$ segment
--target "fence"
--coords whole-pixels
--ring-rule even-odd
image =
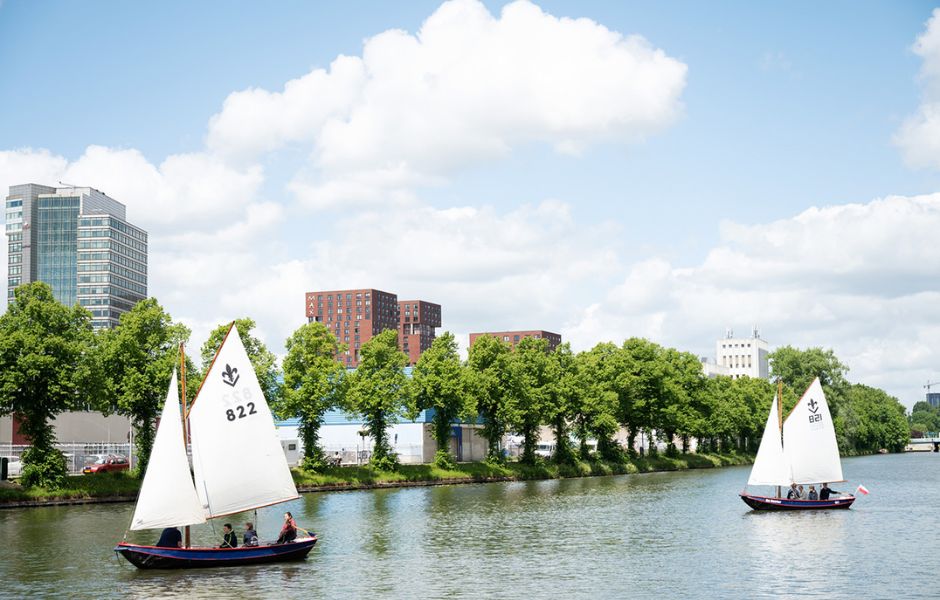
[[[339,457],[341,466],[367,464],[372,455],[372,444],[368,443],[364,445],[360,444],[354,447],[349,446],[329,445],[323,446],[324,454],[329,458]],[[393,449],[398,455],[401,464],[421,464],[423,460],[423,449],[421,445],[396,445]]]
[[[85,466],[93,463],[101,455],[107,455],[111,454],[124,456],[129,458],[131,467],[135,466],[136,457],[131,455],[132,449],[131,443],[68,443],[66,444],[57,444],[56,448],[65,455],[67,468],[70,474],[79,474]],[[3,442],[0,446],[0,457],[7,457],[12,461],[19,460],[23,452],[30,446],[26,445],[15,445]]]

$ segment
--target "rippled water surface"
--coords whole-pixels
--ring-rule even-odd
[[[808,513],[753,513],[736,497],[747,477],[748,468],[537,482],[522,482],[305,495],[293,503],[265,510],[259,515],[261,537],[274,537],[283,510],[291,510],[301,525],[317,532],[321,540],[304,563],[188,571],[138,571],[110,551],[123,536],[134,506],[123,504],[0,511],[0,597],[42,597],[133,598],[174,597],[365,598],[480,597],[533,600],[556,598],[760,598],[800,596],[883,598],[937,598],[940,587],[940,561],[934,541],[940,525],[940,454],[910,454],[846,459],[843,470],[852,483],[833,487],[852,489],[862,482],[872,493],[858,500],[852,510]],[[194,527],[194,542],[212,543],[215,534],[210,526]],[[158,532],[132,532],[128,540],[152,544]],[[236,524],[252,516],[231,517]]]

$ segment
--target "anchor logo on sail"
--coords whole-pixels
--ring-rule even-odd
[[[813,399],[811,399],[807,404],[809,410],[811,414],[808,417],[810,423],[821,423],[822,419],[822,414],[817,413],[820,404]]]
[[[224,383],[230,386],[234,387],[241,377],[238,373],[238,369],[232,367],[227,363],[222,373],[222,379]]]

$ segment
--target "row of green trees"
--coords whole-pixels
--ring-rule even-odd
[[[345,349],[321,323],[301,325],[287,340],[282,374],[278,370],[274,354],[252,334],[255,323],[246,317],[235,323],[269,402],[281,417],[299,417],[307,469],[318,469],[325,463],[318,436],[327,410],[338,409],[361,416],[374,442],[372,461],[377,468],[392,469],[397,462],[386,433],[397,419],[415,419],[420,411],[431,410],[438,465],[452,465],[453,458],[448,451],[452,425],[459,420],[478,422],[488,445],[488,461],[503,461],[501,443],[509,432],[523,437],[522,461],[535,462],[540,426],[550,426],[556,438],[555,461],[562,463],[591,458],[595,441],[597,458],[620,461],[643,436],[646,447],[655,448],[656,439],[667,442],[667,453],[688,452],[692,438],[708,450],[756,451],[775,388],[765,379],[704,378],[697,356],[633,337],[620,344],[604,343],[576,354],[565,344],[550,352],[544,339],[525,338],[514,349],[493,337],[478,338],[464,362],[452,334],[443,333],[421,357],[409,379],[402,372],[408,358],[398,349],[397,331],[384,331],[361,346],[359,368],[350,373],[334,358]],[[36,283],[18,287],[7,312],[0,319],[0,414],[16,414],[33,446],[24,457],[23,481],[28,485],[57,485],[65,475],[64,459],[55,449],[51,419],[62,411],[80,409],[122,414],[133,420],[139,467],[145,470],[167,381],[179,358],[178,346],[188,340],[191,331],[171,318],[155,299],[143,301],[122,317],[119,328],[93,333],[88,312],[56,303],[47,285]],[[843,452],[872,452],[882,448],[900,450],[910,432],[902,405],[883,391],[845,381],[846,367],[829,351],[783,347],[770,356],[773,374],[785,382],[784,405],[788,410],[815,376],[820,376],[829,401]],[[227,330],[226,323],[213,330],[201,349],[202,364],[208,365]],[[187,358],[187,395],[192,399],[202,375]],[[614,441],[621,428],[626,433],[623,447]]]
[[[910,426],[911,430],[923,433],[934,433],[940,431],[940,406],[933,406],[925,401],[919,401],[914,405],[909,418]]]

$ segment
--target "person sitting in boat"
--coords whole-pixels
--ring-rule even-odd
[[[259,542],[253,523],[249,522],[245,524],[245,530],[243,538],[243,546],[257,546]]]
[[[276,543],[280,544],[290,542],[296,540],[297,526],[290,512],[285,512],[285,520]]]
[[[234,532],[231,523],[227,523],[223,525],[223,542],[220,546],[220,548],[237,548],[237,536]]]
[[[815,488],[815,486],[811,485],[809,489],[809,491],[807,497],[808,500],[814,500],[812,501],[818,500],[818,494]]]
[[[179,529],[174,527],[168,527],[163,530],[159,539],[156,545],[157,547],[174,548],[182,547],[182,535]]]
[[[798,498],[801,499],[807,499],[806,492],[803,486],[799,484],[798,489]]]
[[[797,488],[797,484],[792,482],[787,494],[787,499],[799,499],[799,492]]]
[[[821,489],[819,493],[819,500],[829,500],[831,494],[840,494],[841,492],[834,490],[830,489],[827,483],[823,483]]]

